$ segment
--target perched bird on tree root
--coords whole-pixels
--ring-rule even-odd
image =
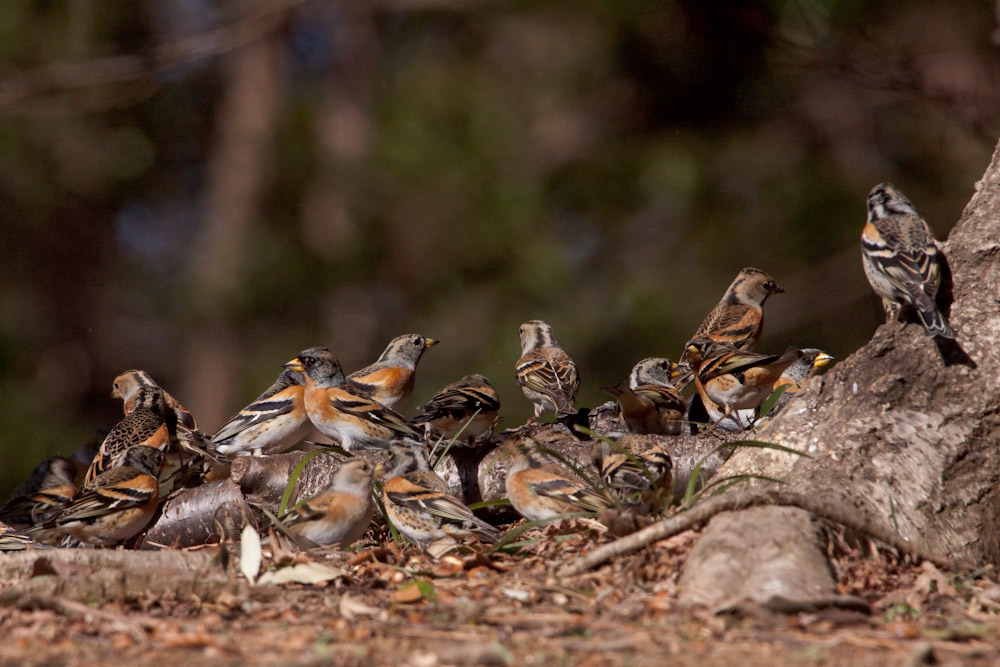
[[[770,416],[776,415],[801,389],[802,385],[809,379],[821,373],[834,361],[834,357],[816,348],[802,348],[802,357],[787,368],[773,385],[773,390],[777,391],[783,388],[783,392],[770,412]]]
[[[528,436],[521,436],[514,439],[507,445],[510,457],[505,484],[508,497],[515,510],[528,520],[545,520],[563,514],[585,511],[597,511],[611,506],[608,500],[597,493],[567,468],[540,451],[538,443]]]
[[[485,542],[495,542],[500,536],[496,528],[475,516],[469,508],[449,492],[447,485],[430,467],[422,447],[399,444],[390,446],[390,457],[387,463],[383,491],[383,502],[389,519],[396,528],[412,542],[424,550],[432,542],[447,537],[458,539],[474,536]]]
[[[71,501],[77,490],[76,480],[77,466],[71,459],[60,456],[55,456],[46,459],[36,467],[26,480],[16,487],[11,496],[0,509],[0,520],[15,528],[25,528],[49,520]]]
[[[681,433],[687,406],[685,399],[672,384],[672,378],[679,375],[678,365],[666,358],[646,358],[637,363],[626,380],[613,387],[602,387],[601,390],[614,396],[618,401],[621,418],[631,433],[676,435]]]
[[[944,256],[928,225],[919,215],[910,200],[890,183],[882,183],[871,190],[867,198],[868,218],[862,232],[861,242],[863,265],[866,276],[876,294],[882,298],[888,323],[898,319],[903,306],[912,305],[928,335],[952,339],[957,336],[936,304],[936,297],[941,281],[941,262]]]
[[[203,456],[214,461],[219,460],[211,440],[200,430],[194,417],[179,401],[159,386],[144,370],[130,370],[116,377],[113,383],[112,397],[122,399],[124,414],[130,414],[136,402],[137,395],[142,388],[154,387],[162,391],[166,407],[165,417],[169,432],[172,449],[192,455]]]
[[[373,514],[374,504],[372,495],[375,476],[382,473],[381,467],[363,459],[349,459],[341,464],[327,487],[282,517],[292,534],[320,546],[339,544],[341,548],[347,547],[361,537],[368,528]]]
[[[425,413],[411,420],[411,425],[425,428],[428,436],[448,440],[458,437],[456,444],[463,442],[470,445],[477,439],[491,431],[497,421],[500,404],[499,398],[495,389],[486,377],[480,374],[471,374],[446,386],[427,403],[419,407]]]
[[[165,454],[155,447],[137,446],[128,449],[120,464],[104,470],[90,484],[83,486],[70,503],[51,521],[42,525],[43,529],[55,528],[62,533],[72,535],[84,543],[100,546],[109,546],[135,536],[148,525],[156,510],[159,496],[158,478]]]
[[[417,365],[425,351],[439,342],[435,339],[422,336],[418,334],[404,334],[393,339],[376,362],[349,375],[348,379],[363,388],[375,400],[392,410],[400,411],[409,400],[414,389]]]
[[[167,409],[164,392],[157,385],[141,385],[129,394],[128,409],[124,418],[114,426],[105,438],[84,477],[82,488],[91,488],[99,476],[106,471],[122,465],[131,451],[137,448],[144,448],[166,453],[171,443],[167,419]]]
[[[372,398],[365,388],[346,379],[340,364],[329,349],[324,347],[314,347],[303,351],[294,359],[285,364],[286,368],[305,374],[306,381],[304,399],[305,408],[310,420],[322,433],[338,442],[349,451],[359,447],[385,448],[393,438],[406,437],[421,441],[423,433],[409,425],[404,417]]]
[[[304,403],[305,377],[301,374],[286,368],[265,392],[231,418],[213,435],[212,440],[218,452],[227,456],[250,455],[268,455],[282,453],[305,438],[312,428]]]
[[[664,490],[666,494],[670,493],[672,480],[672,460],[666,449],[654,438],[628,434],[612,442],[601,440],[596,441],[591,452],[593,461],[599,470],[602,479],[609,489],[613,489],[622,500],[637,499],[646,500],[643,496],[652,491]]]
[[[796,347],[790,347],[781,355],[766,355],[738,350],[730,346],[699,338],[688,342],[686,346],[687,357],[690,361],[698,393],[714,423],[724,419],[740,410],[757,410],[766,397],[773,391],[773,386],[783,372],[803,355]]]
[[[739,350],[750,350],[759,340],[763,326],[763,306],[770,295],[784,292],[770,275],[756,268],[748,267],[741,270],[727,290],[722,299],[712,310],[698,328],[692,338],[705,338],[715,342],[726,344]]]
[[[576,416],[575,400],[580,381],[576,365],[559,344],[550,325],[541,320],[531,320],[520,325],[519,332],[522,354],[515,367],[516,378],[524,394],[534,404],[534,419],[538,418],[544,410],[554,410],[559,418]]]

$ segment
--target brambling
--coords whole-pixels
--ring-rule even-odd
[[[771,414],[776,414],[800,390],[805,381],[823,372],[827,366],[833,362],[834,357],[816,348],[803,348],[801,357],[788,367],[775,382],[772,389],[776,391],[786,386],[786,388],[775,404]]]
[[[919,215],[910,200],[890,183],[883,183],[870,190],[867,201],[868,215],[861,239],[863,265],[866,277],[877,295],[881,297],[886,313],[887,323],[898,319],[902,306],[909,304],[915,309],[927,334],[952,339],[957,336],[937,306],[935,300],[941,281],[941,261],[943,254],[929,226]]]
[[[408,424],[405,418],[372,398],[362,387],[345,378],[341,365],[328,348],[314,347],[303,351],[294,359],[284,364],[287,369],[305,374],[304,404],[310,420],[323,434],[339,442],[341,446],[350,451],[357,447],[383,447],[394,437],[407,437],[422,441],[422,433]]]
[[[375,363],[349,375],[348,379],[364,388],[373,399],[393,410],[400,410],[408,401],[414,389],[416,367],[426,349],[435,346],[439,341],[416,334],[404,334],[393,339]]]
[[[75,463],[70,459],[60,456],[54,456],[45,460],[36,467],[26,480],[16,487],[9,498],[0,509],[0,520],[16,528],[29,526],[49,520],[71,501],[77,489],[75,482],[77,470]]]
[[[65,534],[72,535],[84,543],[100,546],[109,546],[137,535],[148,525],[156,510],[159,497],[159,485],[158,478],[165,454],[154,447],[136,446],[127,451],[120,465],[103,470],[89,485],[82,487],[72,501],[49,523],[43,525],[44,529],[53,527]]]
[[[167,412],[164,392],[158,386],[141,386],[129,397],[131,409],[122,420],[115,425],[105,438],[84,477],[82,488],[91,488],[99,475],[121,465],[130,451],[136,448],[151,449],[166,452],[170,443],[170,439],[166,416]]]
[[[576,365],[559,344],[550,325],[541,320],[532,320],[521,324],[519,331],[522,354],[516,365],[516,378],[524,394],[534,405],[534,419],[538,418],[544,410],[554,410],[559,418],[576,414],[575,399],[580,380]]]
[[[143,370],[130,370],[116,377],[113,383],[112,397],[122,399],[125,415],[129,414],[136,402],[137,394],[142,387],[154,387],[162,390],[167,410],[165,414],[171,441],[177,451],[195,455],[202,455],[214,461],[218,460],[211,440],[199,428],[193,415],[175,398],[161,387]]]
[[[768,274],[756,268],[748,267],[741,270],[727,290],[722,299],[710,312],[698,328],[692,338],[706,338],[712,341],[727,344],[739,350],[749,350],[756,344],[761,335],[763,324],[763,306],[770,295],[784,292]]]
[[[631,371],[628,379],[612,387],[600,387],[602,391],[615,396],[619,405],[619,415],[632,433],[674,435],[680,434],[687,407],[686,401],[679,391],[672,386],[672,378],[679,374],[678,365],[665,358],[648,358],[640,361]]]
[[[688,342],[686,349],[692,368],[697,391],[713,420],[717,422],[741,410],[756,410],[773,389],[774,383],[789,366],[802,356],[802,351],[790,346],[782,355],[765,355],[744,351],[703,338],[698,338]],[[723,416],[716,418],[720,407]]]
[[[341,547],[347,547],[363,535],[371,522],[374,506],[372,495],[375,475],[379,471],[376,465],[363,459],[351,459],[343,462],[335,473],[329,486],[280,518],[288,523],[291,533],[314,544],[323,546],[337,544]]]
[[[23,551],[30,547],[35,548],[47,548],[46,545],[36,542],[30,537],[16,530],[15,528],[0,521],[0,552],[9,551]]]
[[[282,453],[305,438],[309,433],[312,427],[305,409],[304,395],[305,391],[305,380],[301,373],[285,368],[271,386],[250,404],[227,421],[212,437],[216,451],[227,456],[274,454]]]
[[[485,542],[495,542],[500,535],[496,528],[475,516],[469,508],[449,492],[447,484],[429,467],[423,447],[395,444],[390,447],[390,456],[387,463],[382,498],[389,519],[397,530],[423,550],[433,541],[447,537],[458,539],[473,536]]]
[[[623,499],[657,489],[670,490],[672,479],[672,460],[667,450],[654,439],[640,437],[633,435],[624,435],[612,444],[604,440],[596,441],[591,452],[593,461],[600,473],[603,481]]]
[[[419,407],[425,413],[411,420],[411,425],[425,427],[427,436],[449,440],[461,434],[461,439],[470,444],[481,436],[491,431],[497,420],[500,404],[497,392],[486,377],[480,374],[471,374],[446,386],[427,403]]]
[[[508,498],[515,510],[528,520],[546,520],[562,514],[584,511],[597,511],[611,507],[607,500],[588,487],[568,469],[538,451],[538,442],[527,436],[521,436],[507,445],[511,456],[505,483]]]
[[[680,373],[680,368],[678,364],[664,357],[648,357],[638,361],[630,372],[628,379],[628,384],[630,388],[634,389],[642,385],[653,385],[672,386]]]

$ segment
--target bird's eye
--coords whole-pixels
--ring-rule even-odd
[[[412,341],[415,346],[421,346],[421,339],[417,338],[416,338]]]
[[[312,356],[304,356],[301,361],[305,364],[307,365],[311,365],[315,360]]]

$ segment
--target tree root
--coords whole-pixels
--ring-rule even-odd
[[[663,519],[641,530],[599,547],[566,563],[555,572],[562,577],[578,575],[611,559],[635,552],[657,541],[698,526],[720,513],[764,505],[796,507],[869,535],[912,558],[926,560],[946,569],[968,569],[974,565],[953,559],[947,555],[926,551],[904,539],[888,527],[870,522],[861,512],[834,501],[796,492],[781,490],[729,493],[701,501],[689,510]]]

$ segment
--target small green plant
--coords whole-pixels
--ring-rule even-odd
[[[807,453],[777,444],[753,440],[746,440],[724,443],[700,459],[693,468],[680,503],[682,509],[688,509],[693,505],[710,490],[715,489],[710,495],[715,495],[731,487],[737,483],[751,479],[759,479],[766,481],[783,484],[783,481],[759,475],[751,474],[728,476],[714,480],[696,493],[696,489],[701,476],[701,470],[704,463],[708,458],[722,449],[731,447],[736,448],[745,447],[771,449],[801,456],[811,458]]]
[[[458,432],[448,441],[444,449],[438,457],[433,462],[431,466],[432,470],[435,470],[437,466],[461,435],[481,411],[481,408],[477,408],[475,411],[462,426]],[[432,448],[429,457],[433,459],[436,451],[443,438],[439,438]]]
[[[781,396],[793,385],[786,384],[773,391],[762,403],[758,409],[759,419],[761,419],[769,415],[769,414],[777,404]]]

